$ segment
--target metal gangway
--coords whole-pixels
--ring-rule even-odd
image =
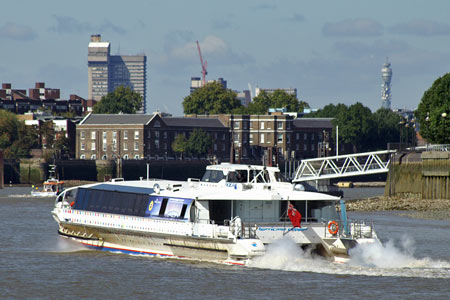
[[[369,152],[345,155],[324,157],[309,159],[304,159],[298,167],[292,180],[294,182],[337,178],[361,175],[376,174],[388,172],[391,154],[396,152],[396,150],[385,150],[381,151]]]

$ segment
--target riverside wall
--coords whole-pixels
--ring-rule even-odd
[[[38,160],[23,160],[19,161],[11,160],[5,160],[4,165],[4,182],[7,184],[40,184],[49,177],[49,165],[52,164],[56,165],[56,177],[62,180],[87,181],[107,181],[113,178],[123,178],[126,180],[137,180],[141,178],[147,178],[147,161],[143,160],[57,160],[51,163]],[[171,160],[157,160],[148,162],[148,174],[149,178],[157,178],[177,180],[185,180],[190,177],[193,178],[201,178],[205,170],[206,166],[211,163],[206,160],[193,160],[189,161]]]
[[[402,153],[393,155],[389,172],[387,177],[385,189],[385,196],[406,197],[411,197],[423,199],[450,199],[450,152],[424,152],[420,153]]]

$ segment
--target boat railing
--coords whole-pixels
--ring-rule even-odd
[[[324,237],[329,238],[339,236],[355,238],[374,238],[375,236],[373,228],[373,224],[371,221],[370,223],[365,220],[347,220],[347,230],[345,227],[344,222],[340,221],[329,221],[323,222],[324,226]],[[333,232],[335,228],[331,222],[335,222],[337,225],[337,232]]]

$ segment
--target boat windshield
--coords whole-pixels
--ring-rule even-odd
[[[291,182],[280,172],[275,172],[274,174],[277,182]]]
[[[224,175],[222,171],[216,170],[206,170],[205,174],[203,176],[201,181],[206,182],[212,182],[216,183],[222,181],[220,180],[224,179]]]

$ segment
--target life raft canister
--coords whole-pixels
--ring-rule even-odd
[[[337,222],[333,220],[328,223],[328,230],[330,234],[335,235],[337,234],[339,230],[339,226]]]

